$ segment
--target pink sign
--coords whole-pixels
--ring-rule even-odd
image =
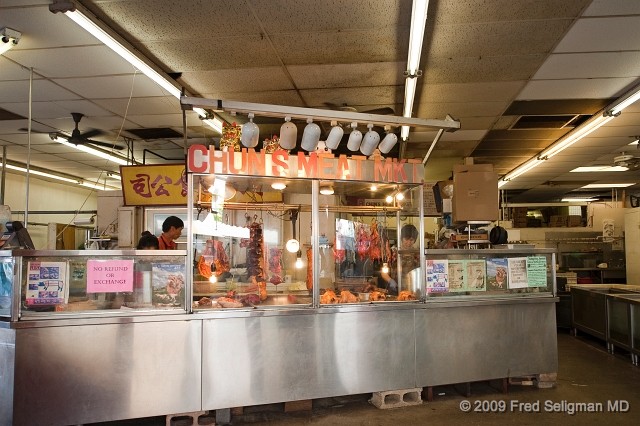
[[[87,293],[127,292],[133,292],[133,274],[134,260],[87,260]]]

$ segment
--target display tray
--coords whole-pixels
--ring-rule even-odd
[[[193,302],[193,309],[215,309],[220,310],[237,309],[258,308],[262,306],[290,306],[310,304],[312,303],[312,298],[306,290],[304,294],[298,295],[290,293],[286,294],[268,295],[267,299],[257,304],[243,304],[243,306],[233,307],[223,307],[216,304],[216,300],[220,297],[225,297],[227,293],[209,297],[214,302],[212,306],[200,306],[197,300]]]

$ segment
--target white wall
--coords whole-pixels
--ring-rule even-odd
[[[60,211],[97,210],[97,192],[89,189],[85,189],[73,184],[59,184],[34,178],[32,174],[30,178],[29,199],[29,211]],[[10,173],[6,173],[4,202],[13,211],[24,211],[26,196],[26,176]],[[28,223],[44,223],[53,222],[67,224],[73,219],[73,215],[43,215],[28,213]],[[37,249],[44,249],[47,244],[47,227],[43,226],[27,225],[28,231]],[[24,216],[12,214],[13,220],[24,221]],[[90,215],[81,215],[80,218],[86,218]]]

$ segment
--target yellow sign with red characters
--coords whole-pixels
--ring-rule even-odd
[[[179,205],[186,206],[187,202],[187,180],[185,164],[173,164],[169,165],[148,165],[120,166],[124,204],[128,206],[159,206],[168,205],[175,206]]]

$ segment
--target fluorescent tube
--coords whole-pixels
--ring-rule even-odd
[[[63,138],[58,136],[53,139],[55,141],[64,145],[80,150],[98,157],[100,157],[121,165],[128,165],[129,161],[121,157],[114,156],[105,152],[94,149],[81,144],[77,145],[71,143],[67,140]]]

